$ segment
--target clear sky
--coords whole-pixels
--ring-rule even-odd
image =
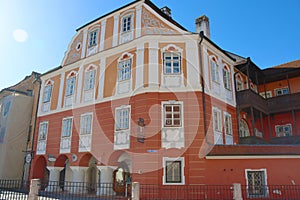
[[[0,76],[0,89],[16,84],[33,71],[43,73],[60,65],[70,42],[77,28],[99,17],[132,1],[131,0],[19,0],[0,0],[0,65],[1,69]],[[195,32],[195,19],[204,14],[210,18],[211,40],[224,49],[245,57],[250,57],[261,69],[300,59],[300,0],[183,0],[152,0],[158,7],[169,6],[172,10],[172,17],[189,31]]]

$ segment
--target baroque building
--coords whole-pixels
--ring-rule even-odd
[[[290,142],[289,137],[297,138],[299,108],[295,99],[300,90],[293,84],[299,80],[299,68],[286,68],[282,67],[261,70],[250,60],[223,50],[210,39],[209,19],[204,15],[196,19],[196,33],[189,31],[172,19],[170,9],[166,7],[159,9],[150,0],[138,0],[115,10],[90,22],[79,28],[70,43],[66,54],[60,66],[42,75],[34,142],[34,155],[30,177],[52,181],[91,182],[88,191],[100,194],[105,192],[96,187],[96,183],[113,183],[127,179],[145,184],[171,185],[216,184],[231,184],[236,182],[248,185],[285,184],[300,182],[296,167],[299,163],[299,145],[285,145]],[[48,190],[63,186],[63,184],[46,188]],[[288,171],[282,168],[288,164]],[[249,190],[250,195],[256,191]],[[277,105],[282,105],[282,111]]]

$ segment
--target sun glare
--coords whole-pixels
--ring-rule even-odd
[[[17,29],[13,31],[13,35],[14,39],[18,42],[25,42],[27,41],[29,36],[28,35],[28,34],[25,30],[21,29]]]

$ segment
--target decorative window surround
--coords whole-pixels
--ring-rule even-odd
[[[263,92],[259,93],[261,97],[262,96],[264,98],[271,98],[272,96],[272,91],[265,91],[267,92]]]
[[[76,81],[77,75],[78,73],[74,71],[73,71],[69,73],[67,77],[66,84],[65,102],[65,107],[69,107],[73,105],[74,101],[75,91],[76,85]]]
[[[161,82],[163,87],[184,87],[183,83],[184,77],[183,79],[182,64],[182,55],[183,49],[180,48],[173,44],[170,44],[162,48],[162,55],[161,55],[163,63],[162,78]]]
[[[53,86],[54,82],[52,80],[48,80],[45,85],[43,92],[44,92],[43,95],[43,99],[42,112],[49,112],[50,110],[51,101],[52,91]]]
[[[100,28],[96,28],[98,29],[93,29],[93,30],[89,32],[88,37],[88,43],[87,56],[90,56],[97,53],[98,51],[98,45],[99,47],[98,40],[99,36]]]
[[[62,129],[60,145],[60,153],[70,153],[71,147],[72,128],[73,122],[73,117],[67,117],[62,120]]]
[[[275,91],[275,95],[278,96],[289,94],[289,88],[287,87],[283,87],[285,88],[278,88],[273,91]]]
[[[210,70],[211,82],[212,92],[218,95],[220,95],[220,68],[218,62],[218,61],[215,56],[210,56],[209,58]]]
[[[95,81],[96,71],[97,67],[95,65],[91,65],[85,70],[84,81],[84,86],[83,101],[86,102],[93,100],[95,95]]]
[[[232,124],[232,119],[230,114],[226,112],[224,112],[224,124],[225,140],[225,144],[230,145],[234,144],[233,143],[233,139]]]
[[[121,23],[120,44],[122,44],[128,42],[132,40],[133,40],[134,36],[134,12],[132,11],[130,11],[130,13],[125,15],[121,17]]]
[[[123,149],[129,149],[130,147],[130,130],[131,110],[131,106],[129,105],[125,106],[121,106],[116,108],[115,111],[115,122],[114,141],[114,150]]]
[[[244,90],[244,82],[243,84],[244,81],[241,75],[239,73],[236,77],[236,89],[237,91],[241,91]]]
[[[185,144],[184,135],[184,121],[183,102],[179,101],[164,101],[160,104],[162,104],[162,134],[161,138],[162,142],[162,148],[176,148],[181,149],[179,148],[184,148]]]
[[[86,113],[81,115],[80,123],[80,127],[79,144],[79,152],[84,152],[91,151],[91,147],[92,141],[91,143],[92,137],[92,131],[93,117],[93,113]]]
[[[118,60],[118,71],[117,90],[117,94],[119,94],[128,93],[132,91],[132,68],[133,58],[133,54],[127,53],[123,53],[121,57]]]
[[[162,179],[163,185],[184,185],[185,183],[184,167],[185,167],[184,157],[174,158],[163,157],[163,181]]]
[[[43,121],[45,122],[41,122],[39,126],[38,140],[37,145],[37,150],[36,154],[39,155],[44,155],[46,152],[46,147],[48,131],[48,121]]]
[[[261,197],[267,198],[268,196],[269,191],[267,185],[267,176],[266,169],[246,169],[245,171],[247,195],[248,198],[263,198]]]
[[[214,106],[212,110],[213,118],[213,124],[214,140],[214,144],[223,144],[223,139],[222,128],[221,111],[219,108],[215,107]]]

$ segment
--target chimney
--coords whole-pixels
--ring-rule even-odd
[[[161,8],[161,11],[171,18],[171,9],[169,7],[165,6],[166,7]]]
[[[199,33],[202,31],[203,31],[204,35],[208,38],[210,38],[210,34],[209,19],[206,15],[202,15],[204,16],[199,17],[195,20],[196,28],[196,32]]]

